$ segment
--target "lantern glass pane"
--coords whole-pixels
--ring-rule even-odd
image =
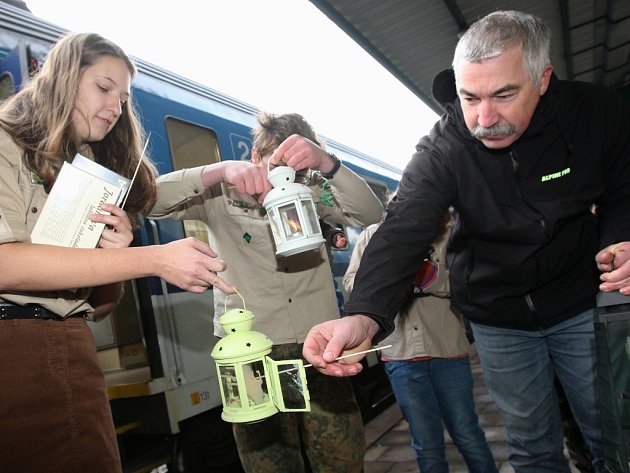
[[[299,214],[294,202],[288,204],[278,208],[280,219],[284,233],[286,236],[286,241],[290,241],[294,239],[303,237],[304,235],[302,224]]]
[[[241,408],[241,402],[236,373],[236,367],[233,365],[220,365],[219,368],[221,384],[223,391],[225,403],[225,407],[234,407]]]
[[[272,232],[273,237],[276,244],[283,243],[284,239],[281,229],[278,226],[278,222],[277,215],[275,207],[270,207],[267,212]]]
[[[264,365],[262,360],[258,360],[253,362],[243,365],[243,374],[247,396],[250,406],[261,405],[269,402],[268,388],[265,373]]]
[[[318,233],[321,233],[319,225],[318,218],[313,201],[311,199],[307,199],[302,201],[303,215],[305,215],[308,220],[308,225],[309,227],[307,231],[309,235],[314,235]]]
[[[287,363],[277,365],[282,368],[279,372],[279,382],[282,394],[285,409],[304,409],[306,406],[303,381],[299,371],[300,365],[297,363]]]

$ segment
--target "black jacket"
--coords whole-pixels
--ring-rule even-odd
[[[456,218],[448,252],[452,300],[468,319],[481,324],[527,330],[549,327],[594,306],[599,280],[594,258],[598,249],[612,243],[630,240],[630,119],[628,107],[616,93],[591,84],[561,81],[553,75],[548,91],[541,99],[527,130],[510,148],[492,151],[472,137],[466,128],[451,72],[437,77],[433,94],[448,101],[444,105],[447,112],[416,147],[417,151],[404,171],[396,198],[390,204],[385,221],[372,238],[364,254],[351,297],[345,305],[346,314],[363,313],[372,316],[383,328],[377,340],[391,330],[393,318],[403,302],[411,279],[440,228],[444,214],[452,205]]]

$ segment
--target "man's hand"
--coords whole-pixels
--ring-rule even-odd
[[[308,168],[320,171],[324,173],[329,172],[334,166],[334,162],[328,153],[311,141],[295,133],[282,142],[270,157],[271,164],[276,165],[284,163],[297,171]]]
[[[600,286],[601,291],[608,292],[618,290],[621,294],[630,295],[630,242],[621,242],[609,246],[596,254],[596,261],[599,269],[602,273],[599,279],[604,282]]]
[[[372,339],[378,330],[378,325],[374,320],[364,315],[358,314],[324,322],[313,327],[309,332],[304,343],[303,356],[316,368],[324,374],[335,376],[350,376],[358,374],[362,369],[360,361],[365,355],[360,355],[335,361],[338,357],[369,349],[372,344]]]
[[[267,179],[267,170],[259,165],[244,161],[226,161],[222,163],[223,165],[223,181],[235,188],[239,193],[253,195],[265,195],[273,188]]]

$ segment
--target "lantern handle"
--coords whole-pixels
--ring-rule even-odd
[[[242,295],[239,293],[237,288],[235,286],[234,288],[235,292],[241,299],[243,303],[243,309],[247,311],[245,301]],[[226,295],[224,303],[224,313],[228,312],[227,311],[227,302],[231,294],[227,294],[229,295]]]
[[[267,177],[269,177],[270,172],[271,156],[267,161]],[[276,165],[278,164],[274,165],[277,169],[277,167],[281,167],[281,165]],[[287,165],[287,167],[291,167],[289,166]]]

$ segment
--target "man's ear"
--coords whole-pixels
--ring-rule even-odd
[[[539,92],[541,96],[545,94],[548,88],[552,74],[553,70],[553,65],[549,64],[544,70],[539,88]]]
[[[251,162],[255,164],[259,163],[261,160],[261,158],[255,146],[252,148],[251,157]]]

